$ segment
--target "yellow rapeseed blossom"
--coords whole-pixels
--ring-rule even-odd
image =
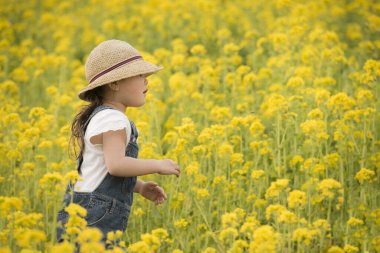
[[[305,245],[310,245],[314,239],[315,240],[316,240],[319,234],[319,231],[315,229],[302,228],[298,228],[294,230],[292,234],[292,240]]]
[[[288,198],[287,197],[288,204],[290,208],[303,208],[306,204],[306,193],[302,191],[298,190],[294,190],[290,192]]]
[[[141,253],[150,253],[152,252],[149,246],[146,242],[142,241],[138,241],[138,242],[131,244],[127,247],[128,252]]]
[[[21,210],[22,206],[23,206],[23,202],[20,198],[14,197],[8,197],[0,196],[0,207],[1,216],[3,217],[9,213],[12,209],[17,210]]]
[[[227,228],[222,229],[219,234],[219,240],[225,244],[229,244],[229,243],[233,242],[238,235],[239,234],[237,229],[231,227],[227,227]]]
[[[358,219],[354,217],[350,217],[348,221],[347,222],[348,225],[352,226],[363,225],[364,223],[364,221],[360,219]]]
[[[329,135],[326,132],[326,125],[325,121],[321,120],[311,119],[313,120],[307,120],[300,125],[301,128],[304,134],[309,137],[314,137],[318,139],[318,140],[323,139],[328,139]]]
[[[346,110],[352,109],[352,107],[356,104],[354,99],[349,96],[345,93],[344,92],[340,92],[335,95],[331,96],[327,102],[327,104],[328,108],[332,110],[335,113],[340,112]]]
[[[366,168],[362,168],[356,173],[355,178],[357,180],[362,184],[366,181],[370,182],[371,183],[377,180],[377,178],[375,176],[375,172],[372,170]]]
[[[16,234],[15,237],[19,246],[23,248],[34,248],[34,247],[47,239],[44,231],[33,229],[26,229],[21,232]]]
[[[339,196],[340,195],[342,195],[343,191],[342,184],[337,181],[331,178],[327,178],[329,179],[325,179],[320,182],[319,183],[316,188],[319,192],[321,194],[322,198],[331,200],[332,199]]]
[[[202,199],[206,198],[210,195],[207,189],[203,188],[192,187],[192,189],[196,194],[197,199]]]
[[[266,199],[267,198],[271,198],[278,197],[282,191],[286,191],[290,189],[288,188],[287,188],[289,181],[289,179],[278,179],[274,182],[272,182],[270,186],[267,190],[265,194]]]
[[[148,233],[145,233],[141,235],[141,241],[142,241],[147,245],[149,246],[150,250],[155,251],[157,250],[161,243],[158,237],[152,234]]]
[[[53,245],[50,251],[48,252],[55,253],[74,253],[75,247],[76,246],[66,241],[63,242],[56,245]]]
[[[188,223],[189,224],[186,220],[182,218],[183,219],[176,220],[174,223],[174,227],[179,228],[183,228],[187,227]]]
[[[327,253],[345,253],[345,251],[341,248],[338,246],[334,246],[330,247],[327,251]]]
[[[253,170],[251,174],[251,178],[254,180],[256,180],[260,178],[265,174],[264,170],[256,169],[254,170]]]
[[[265,253],[270,252],[276,252],[277,245],[279,244],[280,240],[280,234],[274,230],[274,228],[268,225],[263,225],[256,229],[253,236],[253,241],[250,243],[249,248],[249,252]]]

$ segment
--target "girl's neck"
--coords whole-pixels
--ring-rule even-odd
[[[102,104],[105,105],[110,106],[124,113],[125,113],[127,107],[123,104],[119,102],[111,101],[107,100],[104,100]]]

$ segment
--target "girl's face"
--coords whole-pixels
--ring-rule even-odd
[[[146,96],[147,88],[148,83],[146,74],[144,75],[142,74],[140,75],[120,80],[117,82],[119,85],[119,90],[117,91],[117,95],[119,102],[123,103],[125,106],[138,107],[139,107],[145,104],[146,100]]]

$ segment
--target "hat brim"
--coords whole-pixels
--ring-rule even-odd
[[[119,67],[101,76],[95,80],[90,84],[78,92],[78,97],[81,99],[87,101],[85,97],[86,92],[102,85],[115,81],[130,77],[136,76],[142,74],[144,74],[148,76],[158,71],[163,69],[163,66],[158,66],[150,62],[146,61],[142,59],[138,59],[127,64]]]

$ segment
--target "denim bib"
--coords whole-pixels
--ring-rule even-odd
[[[73,203],[79,204],[87,210],[87,216],[85,217],[88,227],[97,227],[102,231],[103,235],[102,241],[105,244],[107,233],[111,231],[121,230],[123,231],[126,229],[131,208],[133,201],[134,188],[137,180],[137,176],[131,177],[122,177],[114,176],[107,172],[106,176],[97,188],[92,192],[73,192]],[[74,186],[69,181],[63,201],[63,207],[58,213],[57,222],[62,221],[62,227],[57,226],[57,238],[58,242],[63,241],[62,235],[65,231],[64,225],[68,222],[69,215],[64,209],[71,201],[71,192]],[[138,131],[133,121],[130,121],[131,127],[131,136],[125,151],[125,156],[137,158],[139,149],[137,142],[138,135]],[[115,109],[109,106],[100,105],[96,107],[86,122],[84,130],[84,133],[92,117],[98,112],[105,109]],[[77,169],[79,173],[83,158],[81,154],[77,163]]]

